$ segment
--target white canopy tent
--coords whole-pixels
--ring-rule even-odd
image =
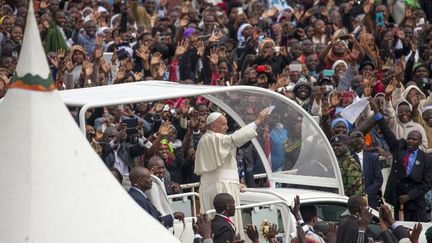
[[[33,11],[31,0],[28,14],[23,46],[17,68],[17,78],[12,81],[11,86],[0,105],[0,193],[0,242],[39,242],[43,243],[110,242],[179,242],[160,223],[139,207],[114,178],[80,132],[54,87],[46,63]]]
[[[184,97],[202,96],[225,111],[238,125],[242,126],[252,121],[248,109],[260,109],[272,105],[276,106],[272,114],[280,120],[279,122],[284,124],[293,139],[302,143],[297,147],[296,154],[291,162],[294,166],[285,166],[277,170],[272,169],[267,159],[263,142],[256,139],[252,141],[258,152],[270,182],[274,187],[276,182],[300,186],[309,186],[326,188],[343,195],[343,186],[336,158],[328,141],[319,126],[310,115],[290,99],[275,92],[260,88],[248,86],[233,86],[229,87],[198,85],[186,85],[163,81],[144,81],[138,82],[81,89],[61,91],[61,97],[67,106],[81,107],[79,114],[79,121],[81,129],[85,134],[85,114],[88,109],[112,105],[128,104]]]

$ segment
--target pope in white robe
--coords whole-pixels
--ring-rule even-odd
[[[266,118],[270,114],[271,110],[267,108],[260,112],[256,121],[245,126],[230,135],[225,134],[228,129],[226,117],[218,112],[213,112],[208,116],[206,121],[207,127],[207,131],[200,139],[197,147],[194,173],[201,176],[199,189],[200,199],[201,213],[204,213],[214,208],[213,203],[213,199],[217,193],[228,193],[232,195],[237,205],[241,205],[239,196],[240,190],[240,186],[236,156],[236,149],[249,141],[253,138],[257,136],[256,129]],[[236,213],[234,217],[234,223],[236,227],[236,231],[242,235],[243,230],[241,214]]]

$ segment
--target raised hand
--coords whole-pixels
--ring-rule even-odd
[[[104,37],[103,34],[97,34],[96,39],[96,46],[102,46]]]
[[[385,94],[387,95],[391,95],[397,87],[398,83],[398,81],[394,78],[387,86],[385,90]]]
[[[197,50],[197,53],[199,57],[203,57],[204,56],[205,46],[203,41],[199,41],[195,43],[194,46]]]
[[[328,223],[326,229],[325,235],[325,239],[327,243],[336,243],[337,235],[337,228],[335,223]]]
[[[101,66],[102,72],[107,74],[108,73],[109,73],[111,68],[110,64],[103,59],[101,59]]]
[[[178,44],[175,52],[175,56],[178,57],[182,56],[188,49],[188,43],[184,40],[179,43]]]
[[[134,76],[135,81],[140,81],[143,77],[144,76],[143,72],[136,72],[135,71]]]
[[[47,56],[52,65],[54,65],[55,69],[58,69],[59,65],[59,60],[57,55],[49,56],[49,55]]]
[[[195,129],[198,128],[199,124],[199,116],[198,111],[194,110],[190,113],[190,124],[191,128]]]
[[[218,49],[216,48],[212,48],[210,51],[210,55],[207,56],[209,59],[212,65],[217,65],[218,63],[219,58],[218,53]]]
[[[292,212],[298,221],[299,220],[301,219],[300,208],[300,199],[298,195],[296,195],[294,199],[294,205],[291,210],[292,210]]]
[[[56,55],[59,61],[62,61],[65,56],[65,52],[63,48],[62,50],[61,48],[57,50]]]
[[[211,228],[211,221],[208,216],[207,214],[197,215],[197,221],[196,223],[197,231],[204,239],[208,239],[211,238],[212,233]]]
[[[0,72],[0,79],[7,85],[10,83],[11,79],[11,78],[7,76],[5,72]]]
[[[65,67],[68,72],[72,72],[74,68],[74,65],[72,61],[72,57],[70,56],[66,58],[65,63]]]
[[[167,121],[164,121],[161,125],[158,132],[161,136],[168,136],[170,134],[171,130],[171,123]]]
[[[277,233],[278,235],[278,229],[276,224],[272,224],[267,234],[267,237],[266,237],[269,242],[271,242],[275,240],[276,238]]]
[[[47,6],[48,8],[50,4],[45,0],[41,0],[40,3],[39,8],[42,9],[42,10],[47,8]]]
[[[209,42],[218,42],[223,36],[223,35],[220,31],[216,33],[212,33],[209,39]]]
[[[420,223],[416,223],[418,224],[415,224],[410,236],[411,243],[418,243],[419,241],[419,237],[422,231],[422,224]]]
[[[100,60],[102,58],[103,54],[103,49],[102,45],[97,45],[94,52],[94,60]]]
[[[363,93],[365,97],[367,97],[371,96],[372,92],[372,87],[371,80],[370,76],[366,76],[363,81]]]
[[[385,223],[387,227],[390,227],[393,223],[394,225],[395,221],[392,215],[392,213],[389,207],[385,205],[382,205],[379,209],[379,213],[380,221],[384,222]]]
[[[256,226],[251,225],[253,224],[248,224],[246,229],[246,233],[250,240],[254,243],[258,243],[259,241],[259,233]]]
[[[155,65],[160,63],[161,62],[162,54],[159,52],[155,52],[157,53],[154,53],[151,57],[150,65]]]
[[[149,60],[150,52],[148,47],[142,44],[141,43],[139,47],[136,51],[136,55],[140,58],[145,61],[148,61]]]
[[[123,67],[119,67],[117,71],[116,80],[119,81],[123,79],[125,77],[126,73],[126,68],[122,66]]]
[[[360,216],[358,223],[358,226],[359,230],[366,230],[367,226],[368,227],[372,220],[373,216],[371,212],[373,211],[367,207],[365,207],[361,209]]]
[[[86,60],[83,64],[84,73],[86,77],[88,77],[92,74],[93,70],[93,63],[91,63],[87,61]]]
[[[167,70],[166,64],[163,62],[161,62],[157,70],[158,77],[163,78],[164,75]]]
[[[398,38],[403,40],[404,38],[405,40],[405,33],[398,27],[397,26],[395,33],[395,34]]]

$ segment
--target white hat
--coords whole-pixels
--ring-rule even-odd
[[[218,112],[211,112],[213,113],[209,114],[206,120],[206,123],[207,125],[211,124],[216,121],[219,117],[223,115],[224,114],[222,114]]]
[[[428,106],[423,107],[422,112],[422,114],[429,110],[432,110],[432,105],[428,105]]]

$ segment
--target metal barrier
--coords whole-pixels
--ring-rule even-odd
[[[199,193],[193,191],[193,192],[182,193],[180,194],[168,195],[167,197],[168,199],[181,198],[186,198],[190,196],[192,196],[192,216],[195,217],[196,217],[196,197],[200,198],[199,197]]]
[[[199,182],[197,182],[193,183],[183,184],[179,185],[181,189],[191,189],[191,192],[179,194],[171,195],[168,196],[168,199],[178,198],[182,198],[190,196],[192,196],[193,216],[196,217],[196,197],[200,198],[199,197],[199,193],[197,193],[195,188],[198,188],[200,184]],[[262,173],[260,174],[256,174],[254,175],[254,179],[262,179],[267,177],[267,175],[266,173]],[[250,189],[246,189],[246,191],[248,190]]]
[[[241,209],[257,207],[261,206],[265,206],[277,204],[282,204],[287,207],[288,211],[290,206],[286,201],[282,200],[274,200],[272,201],[265,202],[253,203],[244,205],[236,206],[236,210],[241,210]],[[209,210],[205,213],[210,214],[214,213],[217,211],[214,209],[210,210]]]

